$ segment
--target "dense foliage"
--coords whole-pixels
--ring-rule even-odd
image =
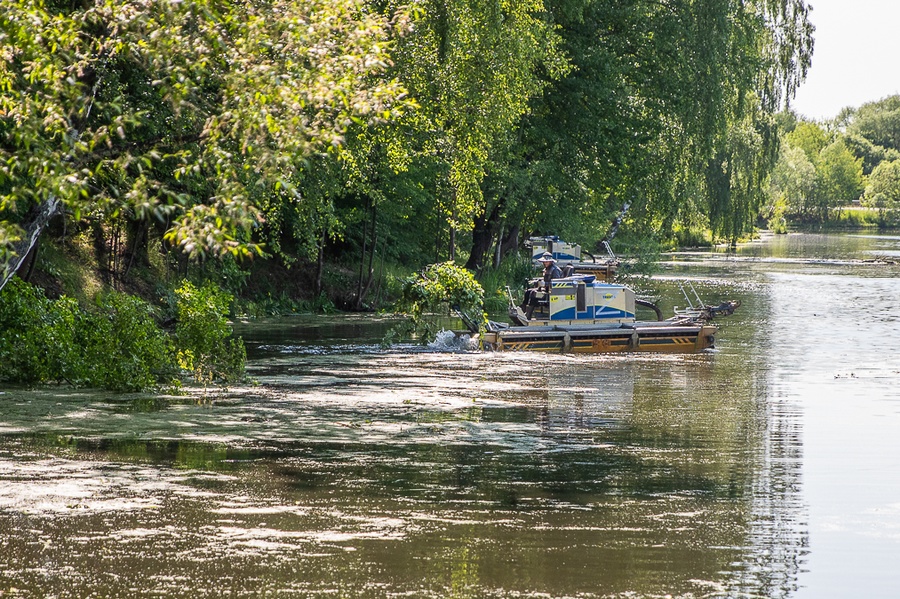
[[[348,125],[389,119],[398,107],[399,85],[382,75],[388,62],[388,37],[405,22],[400,13],[393,22],[354,0],[268,0],[254,3],[205,0],[126,2],[107,0],[75,2],[0,0],[0,241],[10,242],[24,233],[17,225],[36,207],[58,200],[74,218],[148,220],[160,223],[169,243],[191,256],[260,253],[253,231],[263,220],[263,200],[304,204],[298,174],[311,154],[339,145]]]
[[[786,123],[779,159],[770,179],[768,209],[769,216],[777,213],[796,223],[826,224],[838,217],[843,210],[858,205],[876,215],[875,223],[885,226],[895,226],[900,220],[900,180],[898,176],[900,157],[900,96],[893,96],[865,104],[857,109],[847,108],[830,121],[818,122],[806,121],[788,113],[782,116]]]
[[[82,310],[73,299],[64,297],[51,301],[37,288],[14,278],[0,293],[0,377],[0,381],[31,384],[64,381],[77,386],[97,387],[120,391],[130,391],[150,388],[174,374],[173,343],[154,321],[150,306],[133,297],[113,292],[99,296],[91,310]]]
[[[0,243],[8,259],[12,241],[29,233],[34,209],[60,202],[70,220],[92,223],[99,243],[129,254],[110,269],[119,275],[146,252],[146,238],[165,236],[165,250],[194,257],[269,253],[285,264],[317,262],[316,293],[320,292],[323,261],[357,261],[357,309],[372,286],[377,257],[416,266],[458,256],[476,270],[501,257],[529,233],[558,233],[588,246],[602,238],[609,218],[626,200],[633,204],[627,226],[644,235],[670,237],[686,229],[706,229],[731,240],[751,228],[762,200],[761,185],[778,155],[773,114],[806,73],[812,49],[812,29],[804,0],[707,1],[587,0],[415,0],[408,2],[357,0],[266,0],[251,3],[215,0],[125,2],[111,1],[0,0]]]
[[[176,292],[177,323],[174,338],[159,327],[152,307],[135,297],[112,291],[100,294],[88,309],[82,309],[73,298],[48,299],[39,288],[15,278],[0,293],[0,382],[34,384],[53,382],[65,382],[77,386],[104,388],[117,391],[133,391],[150,389],[170,382],[182,372],[205,384],[214,380],[231,381],[242,376],[245,356],[242,340],[230,338],[231,331],[225,319],[231,297],[209,286],[198,288],[186,282]]]
[[[183,369],[191,373],[196,381],[207,384],[215,380],[229,382],[239,379],[243,374],[246,355],[242,340],[231,336],[231,329],[227,320],[228,308],[233,298],[210,283],[198,287],[186,280],[175,292],[177,313],[175,334],[178,364]]]

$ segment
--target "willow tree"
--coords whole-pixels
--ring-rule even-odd
[[[792,97],[807,71],[811,61],[814,29],[809,20],[809,8],[803,0],[769,0],[734,4],[734,17],[728,20],[727,44],[722,48],[729,75],[724,82],[722,107],[725,120],[714,140],[713,153],[707,164],[707,191],[710,225],[714,232],[733,241],[743,233],[750,230],[765,199],[764,189],[767,176],[777,162],[780,146],[774,115]]]
[[[778,146],[772,114],[793,93],[809,67],[813,33],[805,3],[799,0],[693,0],[649,1],[557,0],[547,3],[547,11],[558,26],[562,50],[572,63],[570,73],[556,81],[550,80],[521,121],[517,143],[503,165],[493,166],[495,196],[486,199],[486,234],[496,238],[519,223],[528,231],[564,234],[583,243],[601,238],[616,212],[629,201],[631,224],[654,236],[668,236],[681,227],[709,228],[729,238],[752,226],[756,210],[764,198],[764,182],[777,157]]]
[[[384,76],[392,38],[407,23],[400,12],[392,20],[371,12],[358,0],[264,0],[249,3],[227,0],[176,0],[51,2],[39,0],[0,0],[0,241],[6,281],[26,247],[57,208],[77,217],[95,214],[156,218],[167,223],[167,239],[192,256],[260,253],[250,234],[261,219],[260,203],[274,193],[285,202],[307,202],[296,190],[297,174],[308,156],[341,145],[347,125],[391,119],[399,108],[400,84]]]
[[[547,82],[564,74],[568,67],[558,47],[559,39],[546,13],[542,0],[416,0],[412,5],[417,18],[411,32],[401,40],[394,55],[398,75],[420,107],[415,120],[410,122],[411,135],[416,136],[421,157],[435,161],[442,173],[435,190],[436,209],[447,225],[449,257],[455,258],[457,230],[471,230],[473,218],[484,210],[482,183],[496,153],[513,144],[516,125],[528,110],[530,100],[546,86]]]

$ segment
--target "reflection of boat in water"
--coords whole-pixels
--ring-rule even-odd
[[[529,319],[509,291],[509,317],[513,325],[490,321],[481,339],[485,349],[500,350],[556,351],[584,353],[633,352],[694,352],[713,347],[718,327],[711,322],[715,316],[729,315],[740,305],[740,301],[730,301],[714,306],[704,304],[692,286],[681,286],[689,307],[675,312],[673,317],[664,320],[656,305],[636,298],[633,289],[610,281],[617,262],[610,252],[609,266],[603,276],[576,273],[552,281],[549,289],[538,293],[538,307]],[[657,321],[637,320],[636,308],[639,304],[653,309],[657,316]],[[463,318],[472,333],[477,329],[469,319]],[[540,251],[552,251],[557,248],[552,245]],[[554,239],[554,245],[561,243]]]

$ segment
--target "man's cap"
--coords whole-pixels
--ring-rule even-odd
[[[553,255],[549,252],[544,252],[540,258],[538,260],[541,262],[556,262],[556,261],[553,257]]]

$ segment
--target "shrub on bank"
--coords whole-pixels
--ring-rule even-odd
[[[14,278],[6,285],[0,299],[0,380],[30,383],[66,377],[52,348],[60,343],[71,345],[67,338],[75,326],[59,326],[59,322],[66,319],[66,303],[61,304],[59,314],[51,316],[48,306],[48,301],[39,290]]]
[[[209,285],[198,289],[186,282],[176,293],[177,326],[174,338],[157,325],[152,306],[135,297],[112,291],[98,295],[88,309],[84,309],[73,299],[64,296],[57,300],[48,299],[42,290],[18,279],[12,279],[0,294],[0,382],[34,384],[65,382],[76,386],[102,388],[117,391],[145,390],[170,381],[183,369],[199,382],[207,383],[216,380],[234,381],[243,374],[245,355],[242,340],[228,338],[231,332],[225,317],[231,297]]]
[[[196,381],[205,384],[219,379],[229,383],[243,376],[246,354],[242,339],[230,338],[231,330],[226,317],[232,296],[210,283],[198,287],[185,280],[175,292],[177,317],[175,333],[178,363],[181,368],[191,373]]]
[[[81,331],[81,340],[87,354],[87,363],[92,368],[97,368],[96,375],[86,377],[86,385],[120,391],[139,390],[151,388],[166,377],[174,375],[173,344],[171,338],[155,323],[151,306],[137,298],[116,292],[108,292],[97,297],[93,311],[84,313],[83,320],[87,326]]]
[[[14,278],[4,288],[0,300],[0,381],[30,384],[64,381],[74,385],[125,391],[145,389],[154,386],[163,376],[175,374],[171,339],[155,324],[150,306],[137,299],[113,291],[97,297],[91,310],[82,310],[74,299],[65,296],[57,300],[48,299],[41,289]]]

